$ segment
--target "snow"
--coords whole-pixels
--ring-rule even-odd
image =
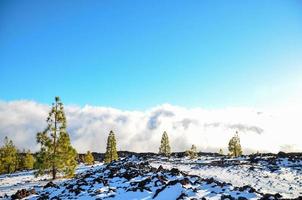
[[[200,157],[200,158],[192,161],[185,158],[181,159],[172,159],[164,161],[158,161],[154,160],[151,162],[151,166],[158,167],[161,165],[165,168],[171,169],[172,168],[177,168],[185,172],[207,178],[213,177],[217,180],[227,182],[237,186],[250,185],[260,192],[267,193],[279,193],[286,198],[294,198],[302,195],[302,166],[301,161],[292,163],[287,158],[283,159],[277,160],[278,170],[274,171],[269,170],[266,162],[259,164],[249,164],[248,161],[243,158],[235,159],[229,159],[230,162],[237,160],[243,165],[233,165],[224,167],[207,165],[200,165],[205,163],[209,164],[214,161],[218,161],[219,159],[212,157]],[[253,166],[253,170],[249,169]]]
[[[44,176],[36,178],[34,176],[34,171],[27,171],[25,172],[19,172],[8,175],[0,175],[0,196],[4,196],[4,194],[10,195],[14,193],[18,190],[24,188],[30,188],[39,185],[43,185],[47,183],[49,181],[45,180],[50,177]]]
[[[295,160],[287,158],[263,157],[254,157],[259,160],[253,163],[248,156],[234,159],[221,156],[201,156],[193,160],[186,158],[177,158],[149,157],[145,159],[133,156],[108,165],[100,163],[94,165],[88,166],[82,164],[77,167],[75,179],[59,179],[53,182],[58,186],[56,187],[42,188],[50,181],[48,176],[34,177],[34,171],[20,172],[8,175],[0,175],[0,200],[6,194],[9,196],[17,192],[17,190],[34,188],[37,194],[26,197],[26,199],[35,200],[44,195],[48,198],[75,199],[142,199],[146,200],[151,199],[163,200],[175,199],[181,196],[185,199],[200,199],[204,197],[207,199],[221,199],[229,196],[233,198],[260,199],[265,193],[274,194],[279,193],[284,198],[296,198],[302,195],[302,164],[301,160]],[[158,170],[161,165],[164,169]]]
[[[35,189],[40,189],[38,188],[42,186],[49,182],[50,178],[50,176],[44,175],[45,176],[35,177],[34,174],[35,170],[30,170],[32,171],[25,171],[8,174],[0,175],[0,196],[4,196],[5,194],[10,195],[11,195],[17,192],[17,190],[24,189],[22,188],[27,189],[35,187]],[[88,170],[92,167],[97,168],[97,167],[102,166],[102,162],[91,166],[87,166],[83,164],[78,165],[77,169],[76,170],[76,174],[82,173]],[[59,179],[54,181],[56,184],[64,181],[67,179]]]
[[[163,192],[159,193],[159,195],[155,198],[158,200],[176,199],[178,198],[176,197],[179,197],[182,191],[182,185],[178,183],[177,184],[172,186],[168,186]]]

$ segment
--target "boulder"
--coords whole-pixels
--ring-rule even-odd
[[[31,189],[27,190],[26,189],[23,189],[19,190],[14,194],[11,196],[11,199],[22,199],[29,196],[33,194],[37,194],[36,193],[35,189]]]

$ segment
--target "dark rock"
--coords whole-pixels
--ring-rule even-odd
[[[165,184],[167,180],[164,176],[160,175],[156,176],[156,178],[163,184]]]
[[[103,177],[100,176],[96,178],[92,181],[95,183],[95,182],[98,183],[103,183],[104,179],[103,181]]]
[[[109,188],[109,192],[116,192],[116,189],[111,187]]]
[[[61,198],[57,197],[52,197],[51,200],[61,200]]]
[[[134,187],[127,189],[127,191],[135,191],[140,190],[142,193],[144,190],[151,191],[151,189],[145,186],[147,185],[147,184],[151,182],[151,177],[149,177],[141,181],[134,182],[130,183],[132,184],[130,185]]]
[[[180,174],[180,173],[179,169],[175,168],[172,168],[170,171],[173,176],[176,176]]]
[[[282,195],[281,195],[278,193],[274,194],[265,194],[261,196],[263,197],[259,200],[275,200],[282,199]]]
[[[181,193],[179,197],[176,198],[176,200],[182,200],[186,197],[188,196],[184,193]]]
[[[154,193],[153,199],[162,191],[165,189],[166,189],[166,187],[173,185],[174,185],[180,182],[180,180],[171,180],[173,181],[169,181],[167,184],[160,188],[156,190],[155,195]]]
[[[51,187],[58,188],[60,187],[58,186],[54,183],[51,181],[49,182],[43,187],[44,189],[47,188]]]
[[[161,166],[163,165],[160,165],[157,170],[156,172],[160,172],[164,170],[165,169]]]
[[[110,173],[108,177],[108,178],[112,178],[115,177],[119,170],[116,168],[112,168],[111,170],[110,168]]]
[[[76,187],[76,188],[69,191],[75,193],[75,195],[79,195],[83,190],[83,189],[79,187]]]
[[[277,155],[277,157],[282,158],[288,157],[286,156],[288,155],[284,152],[280,151]]]
[[[151,182],[151,177],[149,177],[143,180],[138,183],[138,187],[143,187],[147,184]]]
[[[235,198],[230,195],[222,195],[221,198],[221,200],[235,200]]]
[[[248,185],[244,185],[246,186],[240,187],[237,189],[242,192],[244,191],[248,191],[250,193],[254,193],[256,190],[250,186]]]
[[[187,178],[183,178],[185,179],[180,180],[180,182],[182,185],[186,185],[190,183],[189,179]]]
[[[25,190],[27,189],[23,189],[19,190],[14,194],[11,196],[11,199],[22,199],[33,194],[37,194],[36,193],[35,189]]]
[[[278,199],[282,198],[282,195],[278,193],[277,192],[274,196]]]
[[[77,185],[79,186],[88,185],[87,181],[83,179],[81,179],[77,181]]]

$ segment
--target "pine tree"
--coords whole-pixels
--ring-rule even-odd
[[[28,150],[25,155],[24,158],[24,165],[23,167],[25,168],[22,168],[28,170],[33,169],[35,160],[34,161],[34,157],[31,153],[30,150]]]
[[[224,154],[222,149],[220,147],[218,154],[223,155]]]
[[[9,140],[8,137],[5,137],[4,141],[4,145],[0,150],[0,173],[11,173],[15,171],[16,170],[17,162],[17,150],[12,141],[13,140]]]
[[[107,145],[106,150],[104,161],[105,163],[109,163],[113,161],[118,160],[118,156],[116,148],[116,141],[115,136],[113,131],[110,131],[107,141]]]
[[[38,169],[36,175],[51,174],[53,179],[57,179],[57,173],[61,173],[68,177],[73,175],[77,164],[76,159],[77,153],[75,149],[71,145],[70,139],[68,134],[66,130],[66,119],[64,111],[63,105],[59,97],[55,97],[55,103],[52,104],[51,110],[47,118],[47,125],[46,129],[42,132],[37,133],[37,141],[41,146],[40,152],[38,152],[37,157],[37,165],[36,165]]]
[[[94,158],[91,152],[89,151],[88,150],[84,158],[84,160],[85,164],[90,165],[94,164]]]
[[[195,145],[193,144],[191,147],[191,149],[186,151],[186,156],[189,156],[190,159],[193,159],[197,157],[197,149]]]
[[[25,157],[26,153],[24,148],[22,152],[19,151],[21,150],[17,150],[17,159],[16,166],[16,170],[23,170],[25,169],[24,165],[25,167]]]
[[[169,156],[171,153],[171,148],[169,142],[168,134],[166,132],[165,130],[162,136],[161,143],[159,150],[159,154],[161,154],[165,156]]]
[[[231,156],[237,157],[241,155],[242,155],[242,150],[240,142],[240,138],[239,137],[238,132],[236,132],[235,136],[231,138],[231,140],[229,142],[228,149],[230,153]]]

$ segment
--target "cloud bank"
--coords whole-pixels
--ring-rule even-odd
[[[79,152],[86,152],[88,149],[96,152],[104,152],[109,131],[113,130],[116,134],[118,145],[118,150],[125,150],[141,152],[157,152],[163,131],[167,131],[173,151],[183,151],[189,148],[194,143],[199,150],[216,152],[220,147],[227,153],[227,143],[237,130],[239,132],[244,152],[249,153],[259,151],[266,152],[291,151],[302,151],[302,142],[301,137],[302,131],[301,120],[302,109],[297,106],[293,106],[274,109],[259,110],[250,108],[230,108],[213,110],[198,108],[191,109],[167,104],[165,104],[143,111],[127,111],[105,107],[86,106],[82,107],[69,105],[65,105],[68,129],[72,143]],[[0,101],[0,140],[7,136],[12,139],[18,148],[31,149],[36,152],[39,148],[36,142],[35,137],[36,133],[43,130],[46,125],[45,121],[50,108],[50,106],[31,101],[19,100],[21,101]]]

